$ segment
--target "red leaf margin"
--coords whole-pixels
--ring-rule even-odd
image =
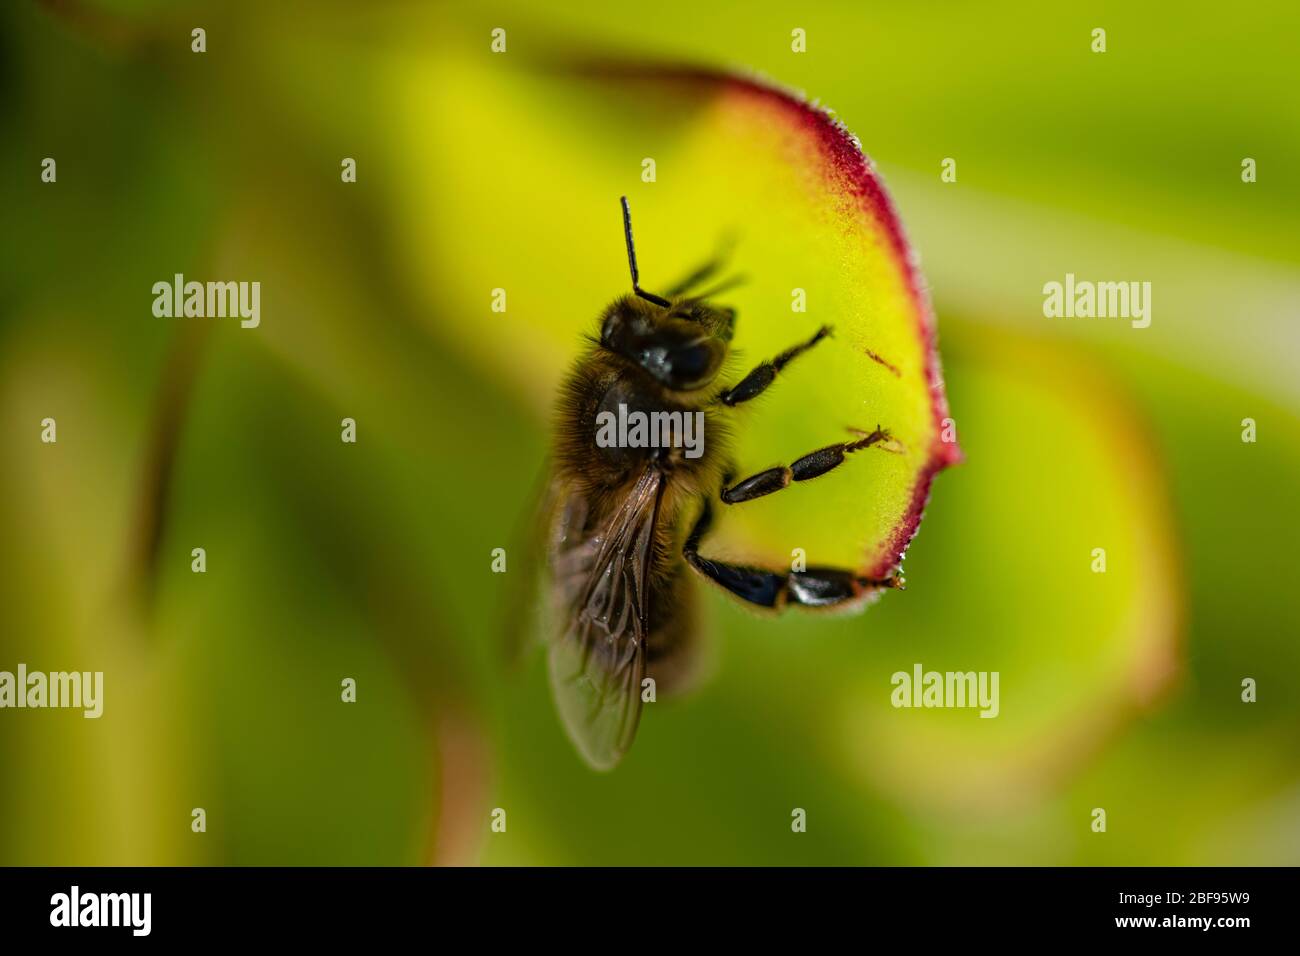
[[[793,121],[809,133],[837,178],[860,203],[864,213],[884,229],[898,261],[902,264],[906,285],[914,305],[923,357],[923,366],[936,433],[926,462],[919,471],[906,512],[880,547],[866,575],[882,579],[898,568],[921,523],[935,474],[964,459],[958,442],[942,442],[943,421],[950,416],[938,348],[937,320],[914,251],[905,234],[898,213],[881,180],[858,138],[829,110],[806,99],[802,94],[788,90],[759,77],[694,71],[702,79],[709,77],[740,93],[768,100],[791,112]]]

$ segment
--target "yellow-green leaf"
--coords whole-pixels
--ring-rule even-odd
[[[630,196],[644,287],[665,289],[731,241],[730,270],[747,280],[714,300],[739,310],[730,375],[737,380],[753,365],[809,338],[823,324],[834,326],[834,336],[791,364],[764,397],[736,411],[735,465],[739,478],[851,437],[851,429],[887,428],[894,442],[858,452],[833,473],[729,510],[707,543],[711,553],[780,566],[801,550],[808,563],[850,566],[881,577],[897,566],[919,522],[933,475],[960,456],[948,414],[925,287],[885,189],[852,135],[823,110],[761,82],[722,74],[676,70],[543,72],[506,66],[487,57],[408,62],[393,80],[406,93],[409,121],[393,131],[411,168],[402,179],[423,184],[408,204],[406,249],[434,252],[421,268],[430,324],[469,360],[532,398],[544,420],[555,385],[608,300],[630,289],[617,199]],[[505,290],[505,312],[492,311],[494,290]]]

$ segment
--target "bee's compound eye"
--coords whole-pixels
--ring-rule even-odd
[[[678,379],[694,381],[707,371],[711,354],[701,344],[674,351],[671,360],[674,376]]]
[[[705,339],[692,344],[673,349],[668,355],[666,364],[669,368],[669,384],[678,389],[689,390],[703,386],[714,378],[721,363],[722,351],[720,343],[712,339]]]

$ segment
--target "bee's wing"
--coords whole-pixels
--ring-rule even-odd
[[[648,467],[624,502],[602,527],[584,533],[585,503],[577,495],[565,502],[557,515],[552,558],[552,599],[557,624],[552,631],[549,667],[557,708],[573,743],[592,766],[601,770],[613,768],[633,742],[642,709],[641,684],[645,674],[648,609],[646,603],[655,528],[662,491],[662,477],[653,467]]]

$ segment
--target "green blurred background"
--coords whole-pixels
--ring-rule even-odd
[[[0,864],[806,864],[1294,864],[1300,861],[1300,603],[1295,590],[1300,468],[1299,116],[1295,5],[1134,10],[1133,5],[660,3],[651,8],[553,4],[84,2],[8,3],[0,14],[0,450],[0,669],[104,670],[105,714],[0,710]],[[907,565],[909,588],[854,618],[761,620],[710,596],[711,674],[689,698],[652,705],[630,756],[612,775],[590,773],[572,751],[552,711],[539,655],[507,668],[500,648],[512,576],[489,573],[491,549],[512,546],[546,449],[546,392],[558,371],[492,359],[494,327],[481,284],[462,281],[496,239],[529,228],[530,208],[454,243],[430,230],[456,170],[513,149],[524,177],[537,142],[504,125],[479,142],[448,136],[444,119],[501,115],[513,80],[482,83],[493,27],[508,29],[512,72],[577,55],[756,69],[834,107],[876,162],[916,248],[939,316],[944,368],[967,462],[941,476]],[[262,327],[153,318],[151,285],[173,274],[262,281]],[[1063,275],[1153,282],[1153,326],[1043,319],[1041,287]],[[1000,670],[1002,715],[891,709],[889,675],[918,661],[936,670]],[[526,108],[561,141],[605,154],[637,125],[594,127],[540,85]],[[581,249],[540,244],[544,263],[587,271]],[[339,183],[342,156],[358,159],[358,183]],[[343,416],[359,421],[357,445],[338,441]],[[58,184],[40,183],[43,157],[58,159]],[[1107,547],[1108,573],[1091,573],[1091,548]],[[44,417],[58,419],[58,444],[39,442]],[[358,703],[340,703],[341,678],[357,679]],[[942,158],[957,159],[958,182],[940,183]],[[602,304],[577,298],[576,329]],[[190,573],[190,548],[202,546],[209,570]],[[1092,28],[1107,29],[1107,53],[1090,52]],[[790,52],[792,28],[807,30],[808,52]],[[189,51],[194,26],[207,30],[207,53]],[[1241,182],[1242,158],[1258,161],[1258,182]],[[790,832],[794,807],[808,811],[807,833]],[[1240,701],[1245,677],[1258,681],[1258,703]],[[207,832],[191,832],[193,807],[207,810]],[[1107,810],[1107,833],[1091,832],[1094,807]],[[493,808],[507,811],[507,832],[490,832]],[[1245,417],[1258,422],[1258,442],[1240,440]]]

